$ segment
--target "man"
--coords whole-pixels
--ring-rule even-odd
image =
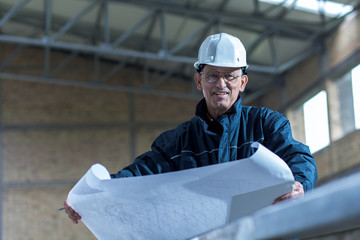
[[[110,177],[116,178],[156,174],[210,165],[249,157],[256,151],[250,146],[254,142],[259,142],[279,156],[288,164],[296,180],[293,191],[276,199],[274,203],[287,199],[303,196],[304,192],[313,188],[317,179],[317,171],[315,162],[307,146],[293,139],[289,122],[284,115],[266,108],[242,106],[240,93],[244,92],[248,79],[246,72],[247,65],[245,48],[239,39],[225,33],[208,36],[199,49],[198,61],[194,65],[197,71],[194,78],[198,90],[202,91],[204,98],[197,104],[195,117],[174,129],[162,133],[153,143],[150,151],[136,158],[134,163]],[[70,206],[68,201],[64,201],[66,211],[73,222],[77,223],[80,217]]]

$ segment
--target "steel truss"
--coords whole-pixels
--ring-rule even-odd
[[[319,14],[319,22],[315,24],[304,21],[284,21],[285,16],[291,12],[293,8],[285,8],[281,5],[269,7],[264,10],[260,10],[258,0],[252,1],[255,7],[253,12],[240,12],[225,10],[229,0],[219,1],[217,7],[204,4],[208,1],[144,0],[90,0],[74,15],[69,19],[60,18],[53,13],[53,0],[44,0],[41,12],[31,11],[25,8],[33,0],[18,0],[16,4],[0,4],[0,30],[7,24],[17,23],[34,27],[34,33],[30,36],[14,35],[1,31],[0,42],[18,45],[17,49],[6,59],[0,64],[0,77],[14,79],[98,88],[117,90],[121,91],[190,98],[199,98],[193,88],[187,93],[178,93],[156,90],[156,85],[164,81],[171,76],[176,76],[191,80],[194,72],[192,65],[195,61],[197,49],[201,42],[211,29],[221,30],[225,27],[235,28],[257,35],[256,39],[246,45],[249,59],[261,43],[268,39],[272,53],[272,62],[266,66],[250,62],[250,71],[271,78],[270,85],[285,72],[307,57],[322,49],[321,44],[322,37],[338,26],[342,18],[327,19],[321,10]],[[45,63],[42,76],[33,76],[21,75],[2,71],[23,48],[28,46],[37,47],[44,50]],[[57,79],[53,77],[54,73],[61,71],[79,54],[85,54],[94,58],[94,81],[86,83],[65,79]],[[124,4],[144,9],[148,12],[134,24],[125,30],[120,32],[109,24],[109,9],[115,4]],[[144,73],[144,86],[138,88],[126,86],[107,85],[106,81],[124,67],[135,65],[142,68]],[[174,16],[181,17],[185,20],[201,22],[203,25],[195,30],[184,39],[176,42],[169,40],[167,21],[167,16]],[[278,42],[280,38],[296,39],[310,44],[309,48],[286,62],[280,62]],[[50,66],[51,53],[56,50],[67,52],[68,56],[64,61],[52,70]],[[117,64],[104,76],[99,75],[100,62],[104,58]],[[80,20],[92,10],[97,10],[97,17],[93,24],[83,24]],[[148,78],[150,71],[159,73],[163,76],[155,83],[149,83]],[[150,36],[158,22],[161,30],[161,37],[156,40]],[[265,91],[259,88],[254,88],[250,90],[254,97]],[[71,41],[63,41],[64,36],[73,36],[77,40]],[[140,36],[137,31],[146,26],[148,30]],[[276,17],[267,15],[281,8]]]

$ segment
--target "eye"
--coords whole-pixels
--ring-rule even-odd
[[[217,78],[219,76],[216,74],[209,74],[208,77],[211,78]]]
[[[235,79],[236,79],[237,76],[230,74],[226,74],[225,77],[227,80],[231,81]]]
[[[210,74],[208,75],[207,76],[207,80],[210,82],[217,81],[217,80],[219,77],[219,75],[215,74]]]

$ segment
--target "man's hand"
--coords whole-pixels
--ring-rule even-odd
[[[283,201],[287,199],[292,199],[296,198],[301,197],[304,195],[304,191],[303,187],[301,183],[297,181],[295,181],[293,191],[285,194],[281,196],[274,200],[273,204],[275,204],[279,202]]]
[[[69,200],[65,200],[64,204],[65,210],[65,211],[68,215],[68,216],[73,222],[73,223],[77,224],[78,222],[81,218],[81,217],[77,212],[73,210],[68,201]]]

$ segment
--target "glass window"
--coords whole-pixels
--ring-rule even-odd
[[[329,132],[328,113],[327,100],[327,96],[326,91],[323,90],[303,104],[303,108],[304,118],[305,136],[305,140],[306,144],[310,147],[311,152],[313,153],[329,145],[330,141]]]
[[[295,9],[317,14],[322,11],[324,11],[324,15],[335,18],[339,18],[352,11],[353,10],[353,6],[333,1],[305,0],[286,0],[288,1],[280,0],[260,0],[261,2],[265,2],[271,4],[282,5],[289,8],[294,7]]]
[[[327,91],[331,99],[329,101],[330,106],[332,106],[330,109],[331,113],[332,128],[331,128],[333,135],[333,140],[336,140],[345,136],[355,130],[354,107],[352,84],[352,78],[350,72],[348,72],[341,77],[337,79],[333,82],[334,86],[334,91]],[[339,134],[334,134],[336,130]],[[332,105],[336,104],[336,108]]]
[[[355,126],[358,130],[360,127],[360,63],[358,66],[352,69],[351,74],[352,84],[353,100],[353,104],[355,119]]]

